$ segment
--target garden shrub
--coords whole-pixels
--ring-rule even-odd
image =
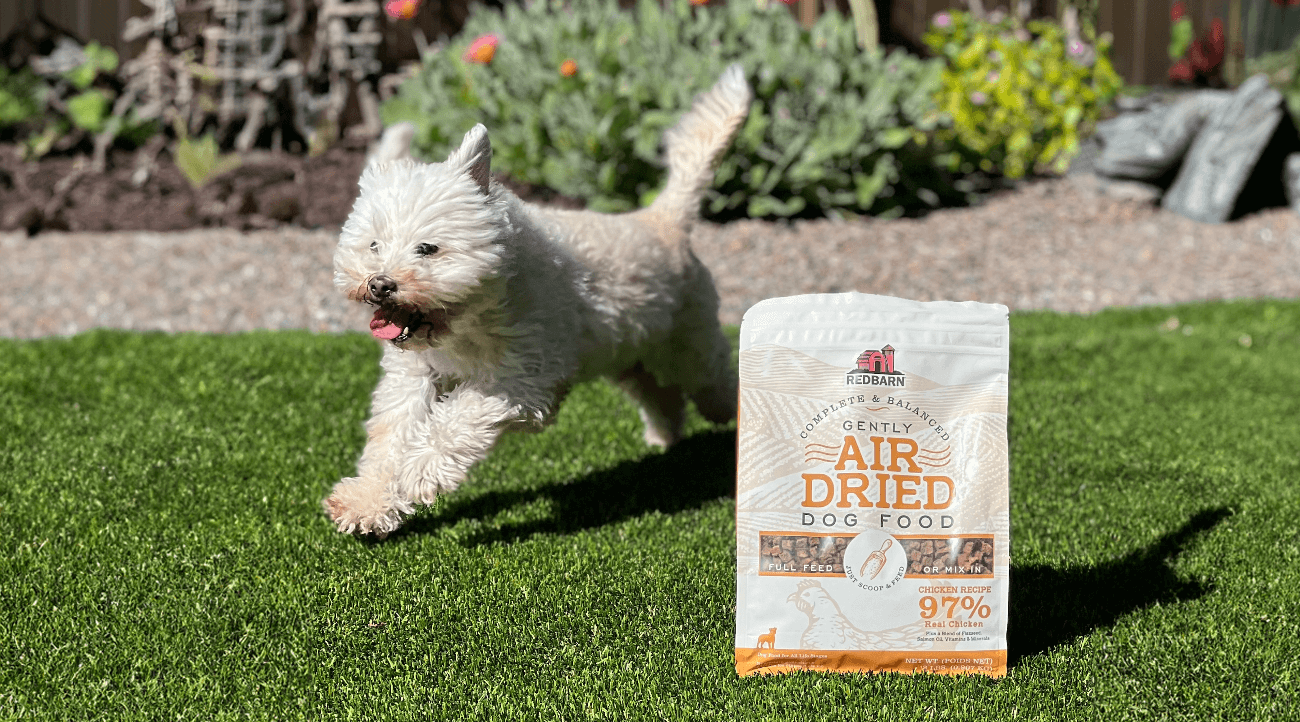
[[[978,169],[1016,178],[1035,171],[1063,172],[1102,109],[1123,85],[1108,59],[1109,38],[1097,38],[1094,56],[1083,48],[1069,49],[1063,29],[1054,22],[1036,20],[1019,27],[1014,17],[991,22],[960,11],[938,14],[925,37],[926,43],[947,61],[938,102],[941,109],[953,120],[951,126],[940,130],[939,137],[954,148],[945,160],[951,170],[968,172]]]
[[[944,121],[933,100],[941,88],[942,61],[918,59],[903,52],[861,51],[851,19],[828,11],[810,31],[802,29],[783,6],[762,9],[747,1],[716,7],[693,7],[685,0],[661,6],[657,0],[642,0],[635,13],[620,10],[614,0],[575,0],[564,4],[539,0],[528,6],[510,3],[503,12],[476,5],[461,36],[425,60],[424,65],[383,107],[385,123],[410,120],[417,124],[416,151],[424,157],[439,161],[475,122],[485,122],[492,136],[495,170],[585,200],[592,209],[621,212],[648,203],[665,179],[660,160],[662,134],[731,62],[742,62],[756,97],[750,115],[720,166],[705,209],[714,217],[820,215],[838,209],[854,213],[893,214],[912,208],[965,199],[938,168],[928,135]]]

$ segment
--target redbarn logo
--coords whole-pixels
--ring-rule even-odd
[[[846,385],[866,385],[892,387],[905,387],[905,376],[903,372],[895,370],[895,349],[888,344],[879,350],[864,350],[857,359],[856,368],[846,373]]]

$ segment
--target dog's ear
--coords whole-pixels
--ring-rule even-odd
[[[481,122],[466,133],[459,148],[449,155],[447,163],[465,172],[479,187],[484,194],[488,194],[492,150],[486,127]]]

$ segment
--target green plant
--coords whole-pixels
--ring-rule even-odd
[[[517,178],[587,200],[590,208],[621,212],[649,202],[663,182],[659,158],[661,135],[730,62],[742,62],[757,96],[746,123],[721,163],[707,199],[707,212],[719,215],[783,216],[821,214],[839,209],[854,213],[891,213],[959,197],[936,167],[926,135],[944,122],[932,99],[940,87],[941,62],[921,60],[904,53],[862,52],[852,21],[828,11],[811,30],[803,30],[784,7],[760,8],[749,2],[693,8],[684,0],[661,6],[657,0],[642,0],[635,14],[620,10],[613,0],[578,0],[566,4],[542,2],[508,5],[503,13],[476,5],[461,37],[430,58],[383,108],[385,122],[409,120],[417,124],[416,149],[425,156],[438,161],[475,122],[485,122],[492,134],[495,168]]]
[[[1182,59],[1186,54],[1194,39],[1194,31],[1191,18],[1187,11],[1186,3],[1180,1],[1174,3],[1171,13],[1170,42],[1168,53],[1171,60],[1176,61]]]
[[[93,133],[98,133],[105,128],[107,119],[111,116],[112,104],[110,99],[106,93],[97,89],[90,89],[70,98],[66,103],[69,119],[74,126]]]
[[[1300,124],[1300,38],[1290,49],[1264,54],[1254,58],[1247,59],[1245,63],[1247,77],[1262,73],[1267,75],[1270,85],[1282,93],[1284,97],[1293,120]]]
[[[26,158],[38,158],[55,149],[68,149],[81,143],[89,136],[94,136],[96,148],[106,147],[119,137],[137,146],[158,131],[158,123],[139,119],[131,108],[115,113],[114,103],[118,98],[113,74],[119,65],[117,53],[92,41],[82,49],[84,58],[79,65],[60,74],[50,73],[42,77],[25,68],[15,73],[0,67],[0,128],[9,128],[22,141]]]
[[[1171,8],[1171,39],[1169,47],[1169,56],[1174,62],[1168,72],[1168,79],[1178,83],[1218,84],[1221,80],[1227,45],[1224,24],[1221,18],[1212,19],[1209,26],[1199,38],[1195,38],[1195,30],[1186,3],[1179,0]]]
[[[11,71],[0,63],[0,130],[5,128],[38,118],[45,103],[45,97],[49,87],[29,69],[23,68],[17,71]]]
[[[101,73],[109,75],[116,71],[119,61],[117,54],[113,49],[104,47],[97,42],[92,41],[83,48],[85,60],[79,65],[66,73],[64,77],[78,90],[84,90],[90,87]]]
[[[976,168],[1016,178],[1037,170],[1063,172],[1078,149],[1079,140],[1097,120],[1102,107],[1123,85],[1108,59],[1109,38],[1096,38],[1095,58],[1090,65],[1069,53],[1063,28],[1051,21],[1029,21],[1022,29],[1012,17],[995,23],[975,18],[964,12],[940,13],[924,38],[928,45],[948,60],[938,104],[953,120],[952,128],[941,131],[940,138],[954,145],[947,159],[950,168],[968,173]]]
[[[173,126],[178,137],[174,147],[174,161],[194,189],[200,189],[212,178],[239,167],[242,162],[238,154],[221,154],[213,133],[208,133],[197,140],[190,139],[183,123],[177,119]]]

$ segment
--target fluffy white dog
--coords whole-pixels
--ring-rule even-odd
[[[456,488],[507,428],[539,428],[549,420],[572,385],[601,375],[615,380],[640,405],[647,443],[667,447],[679,438],[688,397],[705,418],[718,423],[734,418],[737,388],[730,347],[717,321],[718,298],[711,276],[691,250],[687,236],[716,161],[746,116],[752,97],[740,66],[731,66],[666,136],[667,186],[647,209],[620,215],[555,210],[529,205],[489,178],[491,147],[484,125],[474,126],[444,163],[420,164],[407,158],[412,128],[398,125],[387,132],[360,181],[360,194],[342,231],[334,261],[336,285],[353,300],[376,306],[370,332],[384,343],[383,376],[374,393],[367,442],[354,477],[339,481],[323,505],[340,532],[387,536],[415,506]]]

